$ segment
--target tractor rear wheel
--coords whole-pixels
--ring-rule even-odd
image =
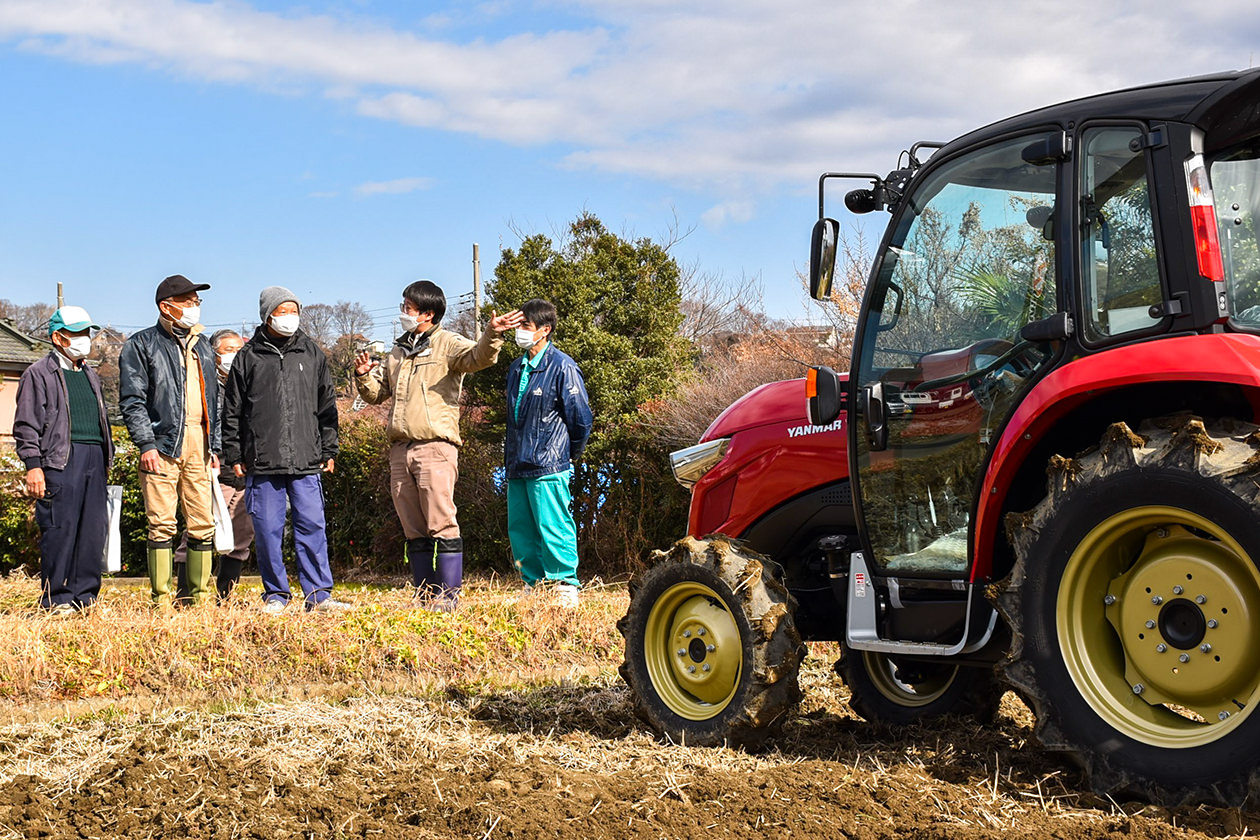
[[[1073,754],[1099,791],[1133,793],[1158,802],[1217,801],[1237,805],[1260,788],[1260,574],[1259,436],[1254,425],[1226,420],[1207,426],[1198,418],[1180,414],[1144,424],[1137,435],[1121,422],[1107,429],[1099,449],[1075,459],[1054,457],[1049,466],[1049,495],[1030,513],[1009,516],[1007,526],[1018,557],[1011,576],[998,587],[997,603],[1014,631],[1012,654],[1003,676],[1036,711],[1038,737],[1045,746]]]
[[[947,715],[970,715],[982,722],[990,722],[995,717],[1002,693],[990,668],[961,666],[952,663],[905,660],[887,654],[869,651],[849,650],[837,666],[850,691],[849,707],[858,715],[870,722],[906,725],[928,721]]]
[[[805,650],[793,621],[794,600],[776,575],[778,568],[772,561],[723,536],[712,536],[702,540],[685,538],[667,552],[656,552],[654,565],[630,582],[631,608],[617,625],[625,640],[625,660],[619,672],[632,690],[638,714],[661,733],[680,744],[757,746],[794,710],[800,699],[798,671]]]

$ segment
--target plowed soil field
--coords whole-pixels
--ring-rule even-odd
[[[1067,838],[1184,838],[1250,836],[1260,830],[1260,813],[1191,806],[1171,810],[1090,795],[1074,768],[1030,743],[1033,722],[1024,706],[1008,693],[997,726],[984,727],[963,719],[893,731],[869,725],[848,712],[843,687],[830,668],[835,646],[817,645],[802,676],[806,704],[766,752],[756,753],[663,744],[636,721],[625,687],[609,672],[583,682],[520,689],[377,694],[340,690],[299,700],[124,712],[107,709],[84,716],[10,725],[0,731],[0,837],[334,838],[579,837],[585,840],[636,837]]]

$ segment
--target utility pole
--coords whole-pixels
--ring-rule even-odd
[[[57,282],[57,308],[59,309],[64,306],[63,286],[63,282]]]
[[[473,306],[474,340],[480,340],[481,334],[480,316],[481,296],[481,285],[479,255],[479,247],[478,243],[473,243]]]

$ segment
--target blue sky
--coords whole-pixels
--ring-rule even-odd
[[[257,321],[257,291],[272,283],[290,286],[307,302],[358,301],[381,316],[381,338],[403,285],[423,276],[441,284],[452,299],[471,288],[471,243],[480,242],[483,278],[491,277],[501,247],[515,247],[521,234],[559,231],[582,210],[594,212],[614,231],[660,239],[674,227],[691,233],[673,248],[680,261],[714,282],[760,284],[771,317],[810,318],[798,278],[816,211],[816,177],[825,169],[888,171],[899,151],[918,139],[946,139],[988,121],[1062,99],[1144,82],[1250,66],[1260,41],[1260,18],[1251,2],[1224,1],[1191,11],[1173,2],[1101,3],[1079,8],[1010,3],[668,1],[433,3],[311,0],[307,3],[169,0],[0,0],[0,296],[21,304],[53,299],[57,281],[98,320],[131,329],[153,321],[152,290],[163,276],[177,272],[213,285],[202,311],[208,325]],[[882,219],[870,218],[867,234],[877,238]]]

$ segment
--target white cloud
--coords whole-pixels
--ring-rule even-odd
[[[731,201],[717,204],[702,214],[701,221],[706,227],[717,229],[723,227],[728,223],[746,223],[754,217],[755,206],[752,201]]]
[[[405,31],[368,18],[262,11],[239,0],[5,0],[0,5],[0,41],[85,63],[134,63],[187,77],[310,92],[348,101],[363,116],[520,144],[558,144],[557,159],[563,165],[648,176],[703,191],[719,202],[711,212],[720,223],[738,222],[740,203],[787,184],[806,191],[824,168],[889,170],[899,150],[920,139],[945,139],[986,122],[1055,101],[1127,85],[1248,65],[1260,32],[1252,0],[1225,0],[1193,7],[1172,0],[1067,6],[1036,16],[1024,5],[965,0],[949,5],[918,0],[895,3],[735,0],[572,0],[559,6],[516,7],[498,2],[460,9],[458,26],[431,18],[423,31]],[[477,22],[512,34],[498,39],[457,40]],[[556,8],[569,14],[568,30],[553,24]]]
[[[408,177],[388,181],[366,182],[355,187],[355,194],[362,196],[367,196],[388,194],[392,195],[403,194],[427,189],[432,186],[432,179],[425,177]]]

